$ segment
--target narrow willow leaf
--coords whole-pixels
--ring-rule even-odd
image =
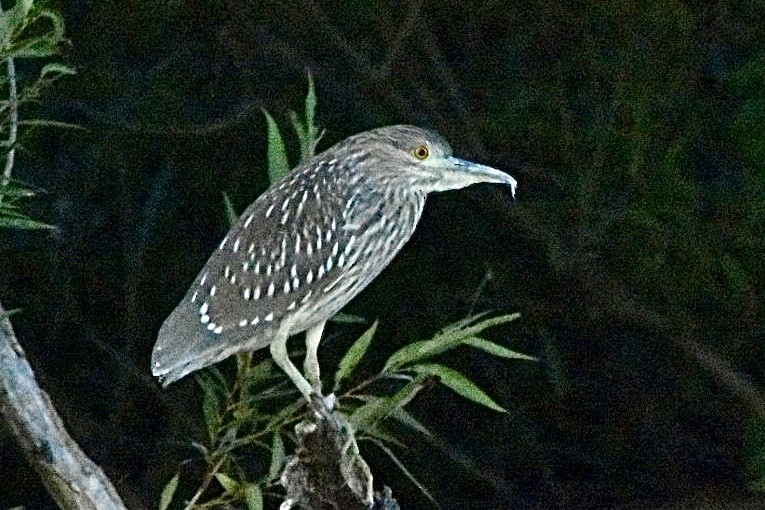
[[[245,485],[244,491],[245,499],[247,506],[248,510],[263,510],[263,497],[261,489],[259,485],[255,483],[249,483]]]
[[[209,372],[199,372],[196,378],[203,391],[203,398],[202,407],[204,419],[209,433],[212,438],[217,437],[222,420],[222,411],[225,401],[221,396],[219,386]]]
[[[332,392],[337,392],[340,386],[340,383],[351,375],[366,352],[375,334],[379,321],[375,321],[372,326],[357,339],[343,357],[340,362],[334,377],[335,384]]]
[[[14,46],[12,50],[8,53],[8,57],[21,59],[34,58],[44,58],[52,56],[56,53],[58,42],[49,37],[41,38],[28,39],[21,43]]]
[[[33,0],[18,0],[13,7],[0,13],[0,32],[2,47],[4,49],[10,46],[11,39],[14,33],[21,31],[31,8],[33,4]],[[7,55],[2,56],[7,58]]]
[[[283,372],[276,370],[273,360],[270,357],[253,366],[251,365],[247,371],[245,382],[249,391],[255,393],[264,383],[271,382],[275,379],[284,376]]]
[[[520,317],[520,313],[512,313],[486,319],[472,325],[467,325],[464,327],[459,328],[459,330],[451,332],[451,334],[458,334],[464,337],[473,336],[488,328],[514,321]],[[449,336],[448,334],[443,336]]]
[[[404,449],[408,448],[404,443],[395,437],[392,433],[385,429],[383,421],[379,421],[374,424],[365,426],[362,437],[368,437],[376,439],[386,444]]]
[[[221,398],[225,398],[225,396],[228,392],[228,380],[217,366],[212,366],[205,369],[205,372],[211,376],[217,384],[218,391],[221,396]]]
[[[40,78],[45,78],[47,74],[51,74],[52,73],[58,76],[63,75],[72,75],[76,74],[75,69],[71,67],[57,62],[47,63],[49,64],[44,65],[40,73]]]
[[[315,113],[317,102],[314,84],[310,71],[308,77],[308,91],[306,96],[304,116],[305,122],[302,122],[297,114],[293,112],[290,113],[290,118],[294,129],[299,139],[301,151],[301,157],[303,161],[307,160],[314,156],[316,147],[318,140],[318,130],[315,126]]]
[[[356,409],[350,417],[349,420],[355,429],[363,429],[386,417],[396,409],[402,407],[412,400],[417,393],[425,386],[428,376],[424,374],[416,377],[393,395],[389,397],[373,399],[369,402]]]
[[[328,319],[333,322],[351,324],[363,324],[368,322],[365,318],[341,312],[336,314],[332,318]]]
[[[445,328],[431,339],[415,342],[407,345],[398,350],[387,360],[383,372],[390,372],[409,364],[432,357],[463,344],[466,338],[471,337],[489,327],[509,322],[518,318],[520,314],[510,314],[484,320],[471,326],[469,325],[474,318],[464,320]]]
[[[80,125],[59,121],[40,119],[28,119],[24,120],[20,120],[19,125],[29,126],[44,127],[52,127],[69,129],[88,130],[88,128]]]
[[[268,171],[270,183],[273,183],[277,181],[289,171],[289,165],[283,140],[278,127],[272,116],[266,110],[262,110],[267,120],[268,132],[268,148],[267,152],[268,158]]]
[[[428,437],[432,437],[433,436],[432,432],[406,410],[402,408],[398,408],[391,413],[391,417],[409,428],[422,434]]]
[[[11,182],[4,186],[0,186],[0,196],[6,197],[19,198],[27,198],[35,196],[36,192],[21,185]]]
[[[47,37],[57,43],[63,41],[64,41],[64,20],[62,16],[54,10],[44,9],[38,12],[38,17],[47,17],[53,26],[53,30]],[[34,20],[36,23],[37,19]]]
[[[239,488],[239,483],[234,480],[226,474],[218,472],[214,475],[222,487],[228,492],[235,493]]]
[[[294,111],[290,111],[289,115],[292,126],[298,138],[301,152],[301,162],[303,162],[310,158],[308,147],[310,142],[309,139],[309,135],[306,127]]]
[[[161,493],[159,505],[157,510],[166,510],[169,506],[173,498],[178,486],[180,476],[177,472],[168,482],[163,489]]]
[[[317,100],[313,78],[310,72],[308,74],[308,90],[305,102],[305,109],[306,131],[312,143],[315,142],[314,137],[316,132],[315,123],[315,113],[317,105]],[[313,155],[314,154],[310,154],[309,157]]]
[[[385,364],[383,372],[391,372],[402,367],[413,363],[436,355],[458,346],[462,343],[462,338],[458,336],[454,336],[447,340],[440,337],[436,337],[430,340],[419,341],[408,344],[392,354]]]
[[[246,373],[249,369],[251,365],[253,352],[249,351],[245,352],[236,354],[235,356],[237,367],[237,382],[242,377],[246,376]]]
[[[45,17],[50,22],[51,30],[47,32],[15,42],[5,56],[7,58],[41,58],[53,55],[58,51],[59,44],[63,41],[64,27],[63,18],[58,14],[45,8],[34,13],[32,17],[24,20],[25,26],[39,25],[46,26],[44,22],[37,21]]]
[[[441,330],[437,333],[440,335],[466,328],[466,327],[492,312],[489,311],[485,311],[474,315],[469,316],[452,324],[448,325]]]
[[[22,311],[21,307],[16,309],[7,310],[0,312],[0,320],[3,320],[13,315],[18,313]]]
[[[389,456],[389,457],[409,480],[420,490],[422,494],[430,500],[439,510],[441,507],[435,499],[426,488],[406,467],[398,458],[393,451],[381,442],[373,439],[369,439],[385,453]]]
[[[286,406],[273,415],[265,428],[268,430],[280,429],[284,423],[293,417],[304,404],[304,399],[301,397],[300,399]]]
[[[45,230],[54,229],[57,227],[40,222],[27,217],[14,215],[6,215],[5,212],[0,212],[0,228],[10,228],[24,230]]]
[[[464,344],[484,351],[492,355],[508,359],[519,359],[533,361],[539,361],[538,358],[517,352],[505,347],[479,337],[470,337],[464,340]]]
[[[196,441],[191,440],[190,444],[191,446],[198,451],[204,456],[206,456],[210,453],[208,448],[204,445]]]
[[[280,434],[278,431],[273,434],[273,440],[271,448],[271,460],[268,473],[268,481],[277,480],[280,476],[286,459],[284,444]]]
[[[8,202],[0,204],[0,217],[7,218],[26,218],[20,211],[18,206],[8,200]]]
[[[422,375],[430,375],[438,377],[441,383],[458,394],[466,398],[484,406],[499,412],[508,412],[495,402],[474,383],[462,374],[455,370],[445,366],[437,364],[422,364],[409,367],[408,368]]]
[[[225,192],[222,193],[223,198],[226,217],[229,226],[233,226],[237,219],[239,219],[229,195]]]

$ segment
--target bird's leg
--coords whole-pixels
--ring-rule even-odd
[[[270,345],[270,352],[275,363],[286,373],[306,399],[311,402],[312,387],[295,366],[289,358],[287,347],[288,333],[290,325],[288,321],[281,323]]]
[[[325,320],[306,331],[306,354],[304,364],[304,370],[306,378],[311,384],[315,393],[320,396],[322,395],[321,391],[320,368],[318,360],[318,348],[326,322]]]

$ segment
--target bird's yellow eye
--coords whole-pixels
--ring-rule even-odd
[[[429,151],[428,147],[424,145],[419,146],[413,150],[413,153],[414,157],[420,160],[424,160],[429,157]]]

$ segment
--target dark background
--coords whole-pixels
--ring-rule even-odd
[[[84,126],[85,130],[38,130],[26,133],[14,176],[44,190],[28,213],[59,228],[53,233],[0,231],[0,298],[6,308],[24,308],[12,321],[40,381],[85,451],[106,470],[131,508],[155,508],[162,486],[189,455],[188,441],[204,437],[199,388],[190,377],[163,391],[149,375],[149,356],[157,331],[227,229],[221,194],[227,191],[240,211],[266,188],[265,123],[259,108],[267,108],[286,128],[288,110],[302,108],[308,69],[314,75],[319,101],[318,123],[327,130],[320,148],[367,128],[402,122],[438,129],[460,156],[507,170],[520,182],[516,203],[500,187],[480,186],[431,197],[418,231],[391,266],[345,310],[381,322],[371,366],[407,342],[424,337],[473,311],[521,312],[523,318],[487,336],[541,358],[541,363],[506,362],[464,351],[444,361],[472,377],[510,413],[493,414],[437,387],[417,397],[410,409],[439,435],[441,446],[424,444],[415,437],[402,458],[446,508],[726,508],[761,507],[752,488],[765,479],[763,283],[765,278],[765,6],[761,1],[465,2],[336,2],[91,0],[59,2],[71,43],[60,60],[78,69],[25,112]],[[53,508],[5,430],[0,435],[0,507]],[[369,451],[377,483],[391,485],[404,509],[431,507],[388,460]],[[334,324],[321,353],[330,368],[364,327]]]

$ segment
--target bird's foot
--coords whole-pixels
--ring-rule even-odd
[[[337,400],[334,393],[324,396],[319,393],[312,393],[309,405],[317,414],[324,416],[331,416],[336,406]]]

